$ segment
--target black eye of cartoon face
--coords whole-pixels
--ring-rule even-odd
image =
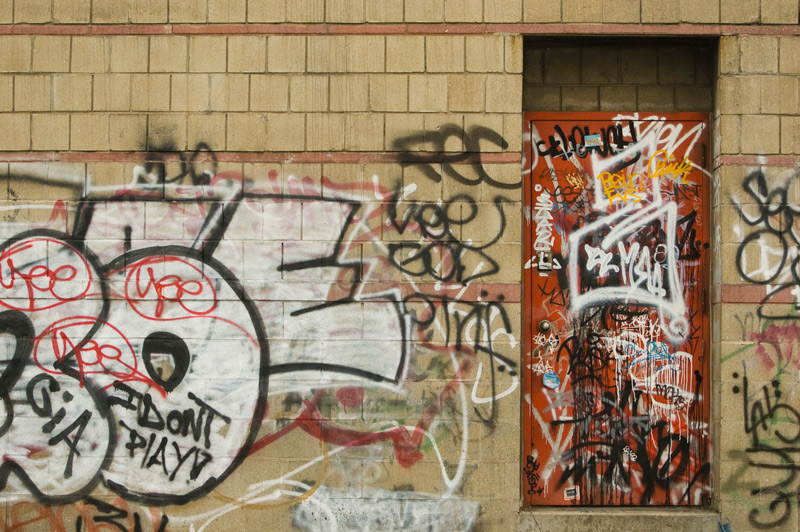
[[[188,347],[183,339],[176,335],[165,331],[158,331],[148,335],[143,342],[142,355],[147,372],[151,378],[167,392],[174,390],[180,383],[188,370],[190,362],[190,353]]]

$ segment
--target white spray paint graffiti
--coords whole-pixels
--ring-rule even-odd
[[[26,309],[37,335],[32,364],[25,367],[19,381],[35,383],[12,388],[10,403],[26,404],[26,393],[51,399],[46,413],[56,434],[88,411],[87,424],[49,445],[50,464],[72,460],[72,476],[47,474],[46,460],[14,458],[49,502],[70,502],[102,488],[147,505],[191,502],[212,492],[255,449],[265,447],[280,427],[258,429],[262,418],[270,422],[265,399],[316,393],[320,388],[376,390],[401,402],[415,393],[415,384],[407,380],[412,355],[436,353],[452,377],[433,397],[434,404],[452,401],[459,418],[453,421],[457,450],[440,447],[442,429],[451,422],[426,413],[419,425],[399,423],[389,414],[366,424],[354,417],[362,441],[339,446],[308,462],[309,468],[354,445],[377,446],[398,441],[416,453],[422,444],[438,460],[444,496],[440,501],[421,493],[375,492],[385,512],[406,509],[400,523],[449,529],[473,526],[479,506],[455,497],[466,480],[472,410],[493,404],[516,391],[519,382],[512,362],[491,346],[502,344],[512,350],[517,344],[501,300],[467,294],[472,284],[438,280],[434,285],[412,273],[399,274],[386,258],[390,253],[382,233],[387,198],[404,200],[414,192],[413,184],[394,192],[378,186],[377,176],[365,190],[326,188],[324,198],[292,176],[287,179],[291,193],[255,190],[233,174],[201,174],[208,182],[199,187],[161,182],[158,172],[136,167],[133,181],[126,186],[96,187],[89,183],[77,202],[53,208],[48,224],[59,224],[59,238],[38,235],[18,256],[31,270],[47,266],[56,280],[71,257],[89,256],[85,273],[56,285],[51,296],[72,318],[52,324],[54,314]],[[305,498],[309,488],[295,477],[307,468],[299,467],[289,475],[255,486],[217,509],[171,517],[170,523],[200,530],[214,526],[231,513],[278,498]],[[15,421],[6,435],[8,455],[22,456],[26,444],[47,448],[48,435]],[[446,273],[456,259],[484,254],[502,233],[487,243],[474,243],[465,230],[464,245],[440,256],[430,270]],[[3,498],[24,501],[30,488],[12,474]],[[448,339],[441,354],[426,340],[412,344],[412,336],[424,329]],[[321,489],[313,500],[343,513],[336,491]],[[463,272],[465,279],[478,278],[494,268],[487,257]],[[27,221],[3,226],[10,237],[32,226]],[[105,400],[92,411],[93,390],[104,390]],[[464,209],[478,209],[476,202],[463,198]],[[298,513],[297,526],[307,521],[304,511]],[[502,201],[490,206],[502,216]],[[53,252],[62,241],[69,252]],[[7,304],[20,297],[15,293],[3,299]],[[334,430],[347,430],[345,417]],[[314,411],[307,398],[303,414]],[[32,417],[15,405],[19,417]],[[438,507],[436,518],[423,515]],[[404,504],[405,498],[429,502]],[[76,217],[71,234],[66,223]],[[350,529],[343,517],[339,529]],[[420,301],[422,311],[410,311]]]

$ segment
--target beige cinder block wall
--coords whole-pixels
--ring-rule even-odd
[[[777,284],[793,284],[793,250],[774,278],[772,258],[795,245],[793,232],[773,228],[772,219],[791,225],[798,151],[797,2],[549,1],[155,0],[6,0],[0,4],[0,159],[6,184],[3,209],[2,328],[4,335],[2,496],[7,530],[98,530],[102,525],[128,530],[582,530],[649,530],[666,517],[655,509],[632,512],[520,510],[521,170],[523,91],[523,35],[652,34],[721,36],[714,117],[719,255],[714,350],[718,379],[715,510],[699,514],[669,512],[669,522],[686,530],[748,530],[760,523],[775,530],[797,530],[798,514],[790,469],[759,469],[746,423],[733,372],[746,365],[752,389],[779,380],[781,411],[762,414],[789,440],[796,434],[796,362],[793,319],[766,320],[761,309],[793,309],[790,288],[774,297],[784,306],[760,303]],[[786,191],[786,201],[765,199],[758,168],[769,191]],[[761,230],[763,254],[748,235]]]

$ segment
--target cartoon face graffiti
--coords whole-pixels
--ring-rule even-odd
[[[4,365],[0,385],[4,418],[1,425],[3,458],[1,469],[3,485],[13,472],[12,485],[19,483],[48,502],[71,501],[92,490],[101,479],[112,489],[130,498],[157,504],[184,503],[208,492],[230,473],[245,456],[257,432],[266,407],[267,340],[254,306],[233,276],[223,265],[197,251],[178,246],[137,250],[121,256],[102,268],[93,254],[65,235],[48,230],[23,234],[0,247],[2,281],[0,293],[0,333]],[[14,424],[15,416],[27,421]]]
[[[175,247],[136,250],[120,257],[106,267],[106,279],[110,288],[111,306],[105,327],[97,332],[96,339],[123,352],[131,352],[143,367],[137,374],[121,379],[108,372],[99,377],[116,421],[120,448],[103,477],[108,486],[129,498],[160,504],[185,502],[208,492],[228,475],[245,456],[257,432],[266,407],[267,342],[255,309],[231,273],[219,263],[191,249]],[[116,333],[115,323],[129,332],[125,337]]]
[[[99,471],[107,465],[114,446],[111,425],[107,410],[94,386],[76,377],[73,353],[82,347],[107,309],[96,259],[89,253],[84,253],[64,234],[53,231],[38,230],[24,233],[0,246],[0,355],[2,362],[0,389],[2,403],[0,487],[14,491],[20,483],[43,500],[50,502],[62,502],[74,500],[92,489],[99,479]],[[59,326],[54,320],[63,315],[73,316],[69,326]],[[46,348],[36,349],[46,344],[62,354],[57,359],[49,356]],[[46,336],[50,342],[41,342]]]

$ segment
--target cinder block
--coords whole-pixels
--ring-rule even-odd
[[[206,111],[210,110],[210,81],[208,75],[202,74],[173,74],[171,77],[171,110],[184,112],[189,111]]]
[[[250,72],[258,73],[266,71],[266,38],[262,36],[249,36],[236,35],[228,37],[228,49],[227,68],[229,72],[235,72],[239,73]]]
[[[721,13],[720,18],[720,23],[735,23],[744,24],[758,22],[759,18],[759,0],[720,0],[720,9]]]
[[[331,112],[361,112],[369,110],[369,89],[368,76],[364,74],[350,74],[348,75],[333,75],[329,77],[330,100],[329,107]]]
[[[716,78],[716,75],[714,67],[715,59],[711,53],[697,52],[694,57],[695,63],[695,83],[699,85],[705,85],[712,86]]]
[[[26,0],[24,1],[17,1],[13,2],[14,16],[14,22],[18,24],[21,23],[44,23],[52,21],[52,4],[51,0]]]
[[[53,5],[53,22],[58,23],[66,24],[73,23],[89,23],[91,16],[91,0],[54,0]]]
[[[138,24],[162,24],[168,22],[168,0],[130,0],[129,11],[129,18],[131,23]]]
[[[426,62],[426,72],[460,72],[464,71],[465,65],[465,45],[463,36],[455,35],[445,35],[441,36],[429,36],[425,37]]]
[[[544,81],[544,50],[539,47],[535,48],[526,48],[524,51],[524,55],[523,59],[524,63],[523,74],[524,84],[542,84]]]
[[[640,23],[640,11],[639,0],[602,0],[603,12],[603,22],[608,23]]]
[[[425,39],[423,36],[401,35],[391,35],[386,37],[386,68],[387,72],[423,72],[425,63]]]
[[[754,114],[759,112],[760,108],[760,78],[756,76],[724,76],[719,79],[718,86],[718,91],[717,106],[722,114]]]
[[[364,6],[363,2],[355,2],[351,0],[327,0],[325,3],[325,21],[329,23],[360,23],[365,21]]]
[[[681,0],[680,5],[681,22],[698,23],[719,23],[720,19],[720,8],[718,2],[702,2],[690,0]]]
[[[134,74],[130,76],[131,90],[131,111],[168,111],[170,103],[170,76],[167,74]]]
[[[781,119],[781,154],[791,154],[800,155],[800,117],[789,117],[783,116]]]
[[[510,124],[504,122],[504,117],[510,117],[511,115],[505,114],[470,113],[463,115],[463,128],[465,132],[469,132],[474,126],[478,126],[492,130],[505,138],[505,127]],[[478,145],[479,145],[478,151],[482,153],[503,151],[502,147],[495,144],[495,143],[479,137]],[[518,137],[521,130],[521,116],[520,114],[519,129],[515,129],[514,134]],[[466,149],[463,146],[458,149]]]
[[[128,10],[129,4],[125,2],[120,2],[113,0],[93,0],[91,9],[92,15],[92,22],[100,24],[120,24],[128,22]]]
[[[19,75],[14,77],[14,111],[49,111],[51,108],[51,75]]]
[[[549,47],[544,49],[544,82],[547,84],[576,84],[580,83],[580,69],[574,67],[581,63],[581,49],[577,47]]]
[[[147,139],[147,149],[157,151],[178,151],[187,149],[187,122],[186,115],[182,114],[168,114],[152,114],[148,116]]]
[[[249,76],[245,74],[209,74],[210,84],[210,111],[247,111],[249,104]]]
[[[485,282],[512,283],[519,283],[522,270],[521,258],[522,254],[521,245],[517,243],[508,243],[502,242],[492,247],[494,257],[502,266],[500,272],[480,279]],[[516,165],[484,165],[485,170],[495,180],[508,183],[519,183],[521,174],[520,164]],[[482,199],[488,201],[497,194],[496,188],[488,186],[483,187],[487,193]],[[509,199],[515,200],[512,190],[505,194]],[[475,271],[473,266],[467,265],[467,271]],[[517,489],[514,485],[511,490]]]
[[[267,47],[268,57],[267,66],[269,72],[304,72],[306,69],[306,37],[302,36],[269,36],[267,42]]]
[[[616,85],[614,86],[603,86],[599,87],[599,106],[600,110],[611,111],[637,111],[637,91],[635,86],[622,86]]]
[[[641,86],[637,88],[637,106],[640,111],[671,111],[675,109],[674,92],[674,88],[670,86]]]
[[[65,72],[69,71],[70,56],[70,37],[64,36],[37,35],[33,37],[32,60],[32,71],[37,72]]]
[[[328,113],[313,113],[307,115],[306,128],[306,149],[309,151],[339,151],[344,148],[345,128],[345,115]]]
[[[719,59],[718,57],[719,70],[721,74],[735,73],[739,72],[739,36],[721,36],[719,43]]]
[[[503,125],[502,134],[507,144],[506,152],[520,152],[522,149],[522,135],[519,133],[523,130],[522,115],[517,113],[511,113],[502,115],[503,121]],[[501,146],[486,148],[490,151],[503,151]],[[466,118],[465,119],[465,128],[468,128]]]
[[[145,36],[112,36],[108,38],[109,58],[109,68],[111,72],[147,72],[148,68],[148,38]]]
[[[227,134],[226,149],[233,151],[264,151],[266,148],[267,132],[267,121],[265,115],[244,113],[229,113],[227,116]]]
[[[465,39],[466,61],[466,72],[500,72],[503,70],[504,58],[504,45],[503,36],[497,35],[486,36],[480,35],[468,35]]]
[[[208,4],[208,21],[211,23],[242,23],[246,21],[247,4],[247,0],[207,0]]]
[[[345,72],[347,65],[347,57],[346,36],[308,36],[308,61],[307,72]]]
[[[682,85],[695,84],[695,59],[693,50],[682,47],[663,47],[658,50],[659,61],[658,64],[658,82],[663,85],[667,84]]]
[[[720,118],[719,132],[720,144],[719,150],[721,154],[736,154],[740,153],[741,137],[741,120],[739,115],[722,115]]]
[[[798,76],[765,76],[761,78],[761,112],[771,114],[782,114],[793,115],[798,113]]]
[[[265,75],[250,75],[250,111],[266,111],[279,112],[288,110],[289,102],[289,76],[272,74]]]
[[[384,146],[384,115],[376,113],[350,113],[346,115],[345,130],[345,149],[356,151],[382,151]]]
[[[4,113],[0,115],[0,144],[7,150],[26,150],[30,149],[31,143],[31,115],[26,113]]]
[[[409,110],[412,112],[442,112],[447,110],[447,75],[418,74],[409,76]]]
[[[581,71],[581,84],[600,85],[615,84],[619,83],[620,76],[619,71],[619,49],[615,46],[595,46],[583,48],[580,67]]]
[[[744,115],[742,118],[742,124],[741,128],[742,134],[742,153],[763,155],[770,154],[776,154],[780,152],[780,121],[778,116],[766,115]]]
[[[561,87],[539,86],[525,86],[523,96],[523,109],[534,111],[557,111],[561,110]]]
[[[377,74],[369,76],[369,101],[370,109],[374,111],[379,111],[400,112],[408,110],[408,76],[403,74]]]
[[[448,76],[448,110],[458,112],[479,112],[485,110],[486,80],[486,75],[482,74],[454,74]]]
[[[145,146],[145,142],[147,131],[147,115],[141,114],[111,114],[109,117],[109,149],[119,151],[133,151],[138,150]]]
[[[569,87],[562,87],[561,92],[562,97],[561,102],[562,110],[567,111],[592,111],[599,110],[599,87],[595,86],[571,86]]]
[[[385,37],[377,35],[348,35],[345,42],[347,57],[346,63],[347,67],[347,72],[383,72],[385,69]]]
[[[779,38],[780,56],[780,73],[796,74],[800,73],[800,36],[787,36]]]
[[[404,19],[406,23],[421,22],[443,22],[444,12],[444,0],[405,0],[405,10]]]
[[[285,0],[248,0],[247,7],[247,21],[253,23],[280,23],[286,21],[286,4]]]
[[[680,86],[675,88],[675,107],[677,111],[712,111],[713,104],[712,92],[710,87],[698,86]]]
[[[641,5],[641,23],[675,23],[680,21],[680,0],[642,0]]]
[[[487,3],[484,7],[484,22],[491,23],[518,23],[522,21],[522,0],[496,0]]]
[[[93,80],[93,97],[92,104],[94,110],[105,111],[127,111],[131,109],[131,76],[128,74],[95,74]]]
[[[444,16],[446,22],[481,22],[483,19],[483,2],[480,0],[444,0]]]
[[[53,111],[88,111],[92,109],[92,75],[88,74],[57,74],[53,76],[52,90],[53,88],[52,103]]]
[[[226,116],[221,113],[214,113],[212,114],[204,113],[202,114],[189,114],[187,120],[187,142],[189,146],[197,146],[203,142],[214,149],[225,149],[226,145]]]
[[[742,72],[749,73],[770,73],[778,71],[778,41],[777,37],[769,36],[749,36],[745,35],[740,37],[740,64]]]
[[[7,75],[2,75],[0,78],[0,111],[4,112],[13,111],[13,106],[14,95],[13,86],[13,76]]]
[[[83,73],[108,72],[108,41],[105,37],[85,36],[72,36],[71,65],[70,71]]]
[[[398,143],[399,140],[413,135],[422,135],[424,128],[424,124],[423,115],[414,113],[392,113],[386,115],[385,124],[385,146],[387,151],[395,151],[407,149]]]
[[[761,0],[761,15],[760,19],[762,24],[798,24],[798,11],[799,7],[798,2],[791,0]]]
[[[523,57],[523,39],[521,35],[510,35],[505,37],[505,70],[509,73],[522,73]]]
[[[303,151],[305,147],[306,127],[305,129],[306,115],[299,113],[272,113],[267,115],[267,149],[275,151]]]
[[[428,113],[423,115],[423,119],[424,145],[420,145],[417,149],[421,151],[445,152],[459,152],[464,150],[463,135],[460,130],[464,130],[463,129],[463,115],[451,113]],[[456,134],[451,134],[444,139],[444,145],[441,144],[439,134],[444,132],[448,127],[456,126],[459,130]],[[413,145],[410,151],[414,151]]]
[[[88,113],[84,114],[72,114],[70,122],[70,149],[81,151],[105,151],[109,149],[108,137],[109,115],[104,113]]]
[[[206,21],[207,4],[207,0],[169,0],[169,22],[176,23],[197,23]]]
[[[635,49],[624,47],[620,49],[620,79],[622,84],[656,84],[658,77],[658,63],[657,50],[654,48],[647,48]]]
[[[522,75],[508,75],[488,74],[486,80],[486,112],[497,112],[501,113],[506,112],[521,112],[522,94]]]
[[[174,72],[178,73],[187,71],[188,45],[188,37],[170,35],[166,36],[150,36],[150,55],[149,72]]]
[[[325,13],[324,12],[324,3],[317,0],[294,0],[287,3],[287,22],[324,22]]]
[[[602,21],[602,16],[603,3],[591,0],[562,0],[562,20],[566,23],[574,23],[581,22],[585,23],[598,22]]]
[[[407,187],[411,184],[415,184],[416,188],[412,197],[414,199],[437,197],[443,197],[443,191],[442,182],[431,179],[427,174],[423,172],[420,165],[408,165],[403,167],[403,175],[402,184]],[[441,165],[437,164],[431,164],[437,173],[441,174]],[[387,239],[388,229],[385,229],[383,239]],[[388,276],[394,275],[394,272],[382,274]],[[389,238],[395,235],[389,234]]]
[[[375,199],[375,193],[373,189],[363,190],[358,190],[360,184],[371,181],[373,175],[377,175],[381,178],[387,175],[386,170],[387,165],[380,164],[370,165],[352,164],[332,163],[334,164],[323,164],[321,173],[327,183],[333,183],[338,186],[347,187],[347,197],[367,202]],[[323,197],[339,197],[339,190],[323,186],[322,191]],[[379,223],[375,222],[377,237],[380,233]],[[374,206],[365,204],[366,209],[371,211]],[[365,170],[365,166],[371,167],[369,173]],[[364,238],[361,234],[355,238],[359,240]]]
[[[556,2],[551,0],[523,0],[523,18],[524,22],[537,23],[544,23],[561,22],[561,18],[562,6],[560,1]]]
[[[70,130],[68,114],[43,113],[39,114],[32,114],[30,127],[31,139],[31,150],[69,150],[69,136]]]
[[[27,205],[13,213],[13,221],[27,227],[48,228],[62,231],[66,229],[67,221],[60,216],[55,217],[54,202],[58,200],[76,200],[85,183],[85,165],[81,163],[61,163],[34,162],[30,163],[12,163],[8,165],[9,183],[9,196],[15,200],[23,200]],[[43,208],[37,208],[32,205],[38,202]],[[39,179],[28,180],[27,175]]]
[[[398,2],[391,0],[377,0],[365,3],[365,18],[367,22],[381,22],[385,23],[392,22],[402,22],[404,15],[404,7],[402,2]]]
[[[87,183],[87,189],[91,187],[108,186],[112,186],[121,187],[131,182],[131,178],[133,174],[134,163],[106,162],[93,162],[86,165]],[[141,147],[145,147],[144,142]],[[142,220],[141,225],[145,224]]]
[[[227,69],[227,56],[226,37],[222,36],[191,36],[189,39],[189,72],[225,72]]]
[[[329,92],[328,79],[328,75],[298,75],[296,76],[290,76],[290,86],[289,90],[290,100],[290,110],[298,112],[323,112],[328,110],[328,96]]]

